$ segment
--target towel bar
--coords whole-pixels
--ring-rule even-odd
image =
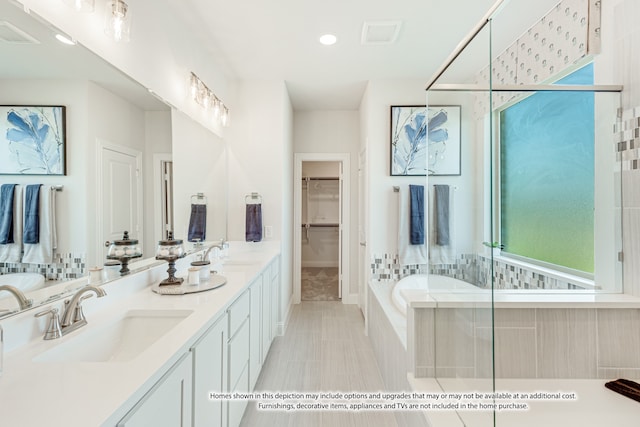
[[[255,204],[262,203],[262,197],[259,193],[255,192],[252,192],[252,193],[245,196],[245,203],[248,204]]]

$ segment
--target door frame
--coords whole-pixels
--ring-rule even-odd
[[[104,259],[103,255],[104,233],[104,213],[103,174],[102,162],[104,149],[135,157],[137,173],[136,178],[136,190],[138,197],[136,220],[140,229],[136,233],[136,239],[139,240],[143,254],[145,250],[143,246],[144,238],[143,210],[144,208],[144,198],[142,178],[142,152],[134,149],[109,142],[98,138],[96,141],[96,194],[97,198],[96,203],[96,218],[97,222],[96,231],[96,240],[100,249],[98,252],[98,259]]]
[[[153,158],[153,202],[154,210],[153,241],[158,241],[166,238],[165,227],[162,220],[163,196],[162,182],[164,181],[162,166],[163,162],[172,162],[173,158],[172,153],[154,153]]]
[[[350,246],[349,242],[350,228],[350,153],[294,153],[294,191],[293,246],[294,250],[293,257],[293,303],[297,304],[301,303],[301,254],[302,222],[301,218],[302,212],[302,163],[306,161],[316,161],[337,162],[341,164],[342,185],[341,204],[341,225],[340,229],[341,237],[341,244],[339,249],[342,259],[339,263],[340,267],[339,273],[341,278],[339,286],[347,284],[346,289],[340,288],[343,303],[357,303],[349,292],[350,284]]]

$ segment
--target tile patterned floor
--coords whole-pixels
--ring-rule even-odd
[[[359,391],[372,392],[384,390],[383,384],[370,341],[364,334],[364,320],[358,307],[354,305],[344,305],[339,302],[304,301],[294,306],[290,322],[285,335],[275,338],[256,385],[255,391]],[[394,415],[388,412],[288,412],[260,411],[252,401],[248,406],[240,427],[332,427],[336,426],[355,427],[397,427]]]
[[[336,267],[303,267],[301,273],[301,297],[302,301],[340,301],[339,297],[338,286],[339,282],[338,275],[340,270]]]

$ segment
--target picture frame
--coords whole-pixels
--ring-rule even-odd
[[[0,175],[66,175],[66,107],[57,105],[0,105]]]
[[[391,105],[390,110],[390,176],[461,176],[461,105]]]

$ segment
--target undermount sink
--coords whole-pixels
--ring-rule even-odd
[[[115,321],[94,330],[80,330],[67,337],[68,341],[61,343],[53,348],[42,353],[34,358],[34,362],[48,363],[93,362],[101,363],[108,362],[126,362],[134,359],[192,313],[192,310],[129,310]]]

